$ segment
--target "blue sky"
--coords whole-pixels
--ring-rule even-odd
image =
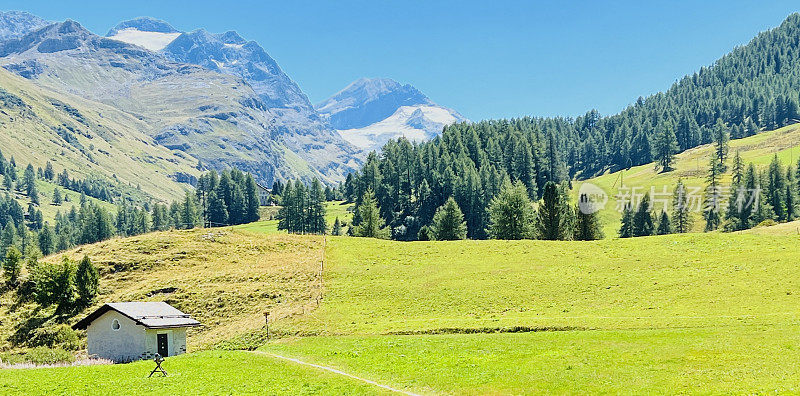
[[[119,21],[145,15],[166,20],[181,31],[202,27],[216,33],[234,29],[246,38],[259,42],[315,102],[321,101],[359,77],[387,77],[416,86],[438,103],[454,108],[472,120],[530,115],[553,115],[576,116],[594,107],[604,114],[616,113],[639,97],[665,90],[680,77],[714,61],[737,45],[744,45],[759,32],[780,24],[787,15],[800,9],[796,1],[685,1],[656,2],[638,1],[593,2],[473,1],[346,1],[132,1],[86,0],[79,2],[24,0],[5,0],[2,8],[25,10],[51,20],[75,19],[96,33],[103,35]]]

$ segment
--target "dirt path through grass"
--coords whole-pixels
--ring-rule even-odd
[[[259,351],[252,351],[253,353],[265,355],[275,358],[324,370],[340,375],[376,386],[392,392],[413,396],[420,396],[420,395],[407,391],[394,388],[387,385],[381,384],[374,381],[356,376],[331,367],[305,362],[300,360],[271,353]]]

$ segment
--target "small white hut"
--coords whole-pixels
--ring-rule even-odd
[[[164,357],[178,355],[186,352],[186,334],[187,328],[201,325],[195,319],[164,302],[122,302],[120,303],[107,303],[74,325],[73,329],[86,329],[88,354],[93,357],[103,358],[118,362],[124,362],[142,359],[152,359],[157,353]]]

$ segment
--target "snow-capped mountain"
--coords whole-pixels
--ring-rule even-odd
[[[297,84],[283,72],[275,60],[256,42],[246,40],[232,30],[221,34],[214,34],[202,29],[181,33],[165,22],[149,18],[138,18],[134,20],[123,22],[109,32],[109,38],[138,45],[162,55],[173,62],[198,65],[212,71],[241,78],[253,89],[259,98],[259,105],[271,118],[271,127],[283,140],[287,147],[333,180],[340,179],[349,171],[358,166],[355,156],[357,150],[324,122]]]
[[[128,43],[140,46],[152,51],[160,51],[182,34],[166,22],[148,17],[141,17],[128,21],[122,22],[110,30],[106,36],[111,39]]]
[[[8,11],[6,12],[0,12],[0,40],[4,40],[23,36],[33,31],[53,23],[45,20],[39,17],[26,12],[18,11]]]
[[[315,106],[317,110],[339,133],[348,142],[365,151],[379,150],[389,140],[404,137],[413,141],[423,141],[431,139],[441,133],[444,126],[467,120],[456,111],[435,104],[425,95],[411,85],[403,85],[393,80],[384,78],[361,78],[326,100]]]

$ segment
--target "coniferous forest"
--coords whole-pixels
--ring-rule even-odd
[[[663,171],[671,171],[671,159],[675,154],[700,145],[715,142],[720,134],[736,139],[753,135],[764,129],[773,129],[793,123],[799,118],[800,66],[800,15],[794,13],[779,27],[760,34],[745,46],[738,47],[712,65],[681,79],[665,92],[642,98],[615,116],[603,116],[593,110],[577,118],[525,118],[454,124],[445,128],[441,136],[429,142],[416,145],[402,139],[389,142],[380,155],[372,153],[360,171],[349,176],[343,187],[344,198],[360,205],[367,190],[371,191],[393,239],[416,240],[424,227],[431,225],[435,211],[452,196],[464,214],[468,238],[490,238],[490,204],[506,183],[521,184],[532,201],[542,199],[547,182],[563,185],[573,179],[584,179],[606,171],[614,171],[653,162]],[[354,226],[361,221],[357,209]]]

